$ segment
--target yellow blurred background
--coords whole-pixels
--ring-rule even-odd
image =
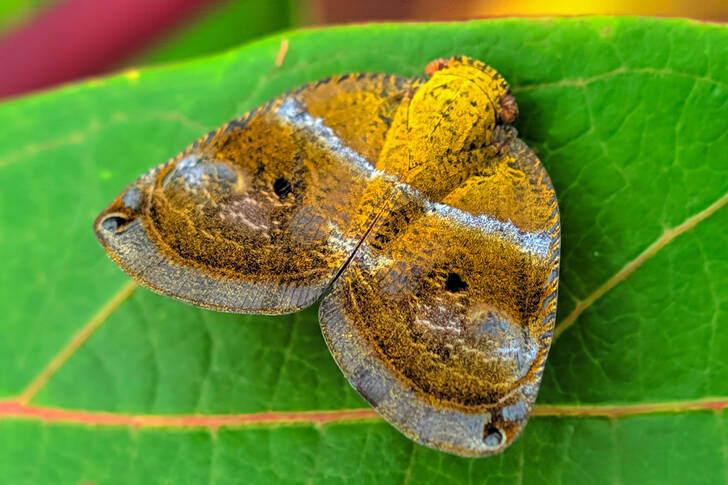
[[[686,17],[703,20],[724,21],[728,19],[728,0],[693,1],[689,0],[510,0],[457,0],[453,1],[433,0],[375,0],[350,2],[339,0],[313,0],[314,19],[322,23],[377,20],[457,20],[509,16],[578,15],[598,14],[609,15],[633,15],[675,17]]]
[[[0,99],[19,96],[92,76],[101,75],[131,66],[139,67],[207,55],[226,50],[278,31],[303,27],[378,21],[439,21],[478,19],[509,16],[580,15],[596,14],[687,17],[695,19],[722,22],[728,19],[728,0],[691,1],[687,0],[450,0],[135,0],[0,0],[0,63],[7,75],[0,77]]]

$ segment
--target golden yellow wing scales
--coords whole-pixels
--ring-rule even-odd
[[[509,99],[509,87],[498,73],[484,64],[467,58],[456,58],[439,64],[437,70],[430,70],[432,77],[415,91],[398,109],[385,145],[377,163],[377,168],[391,174],[431,198],[439,199],[464,178],[483,167],[484,155],[492,151],[491,138],[497,122],[501,122],[503,107],[500,101]]]

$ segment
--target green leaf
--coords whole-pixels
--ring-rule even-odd
[[[0,106],[0,302],[3,306],[0,346],[0,474],[6,483],[380,483],[722,483],[728,481],[728,230],[728,31],[725,26],[678,20],[611,18],[498,20],[453,24],[371,25],[287,33],[217,57],[93,81]],[[535,415],[514,445],[498,456],[475,460],[446,455],[412,443],[374,415],[344,380],[326,349],[316,322],[316,308],[282,318],[226,315],[197,309],[131,286],[127,277],[106,257],[92,235],[91,222],[98,211],[139,173],[175,154],[199,135],[291,88],[332,74],[362,71],[420,74],[429,59],[463,53],[489,62],[510,80],[522,110],[518,130],[540,155],[556,186],[562,212],[563,251],[558,334],[552,349]],[[275,63],[283,38],[290,43],[281,67]]]

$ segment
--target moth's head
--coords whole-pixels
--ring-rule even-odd
[[[518,106],[507,81],[492,67],[478,60],[463,56],[456,56],[449,59],[437,59],[430,62],[426,68],[426,75],[431,78],[439,76],[454,76],[473,81],[478,85],[482,92],[490,101],[491,108],[500,122],[507,125],[513,123],[518,115]]]

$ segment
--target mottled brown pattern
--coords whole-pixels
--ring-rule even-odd
[[[520,433],[533,407],[551,340],[555,318],[559,255],[559,213],[552,185],[539,160],[509,125],[519,112],[506,81],[493,68],[470,58],[455,58],[431,62],[426,77],[408,79],[389,75],[349,74],[313,83],[284,95],[201,139],[173,160],[139,177],[96,219],[96,235],[114,260],[136,279],[155,290],[198,305],[226,311],[254,313],[284,313],[306,307],[322,296],[320,323],[329,348],[348,380],[386,419],[411,438],[438,449],[467,456],[480,456],[500,452]]]

